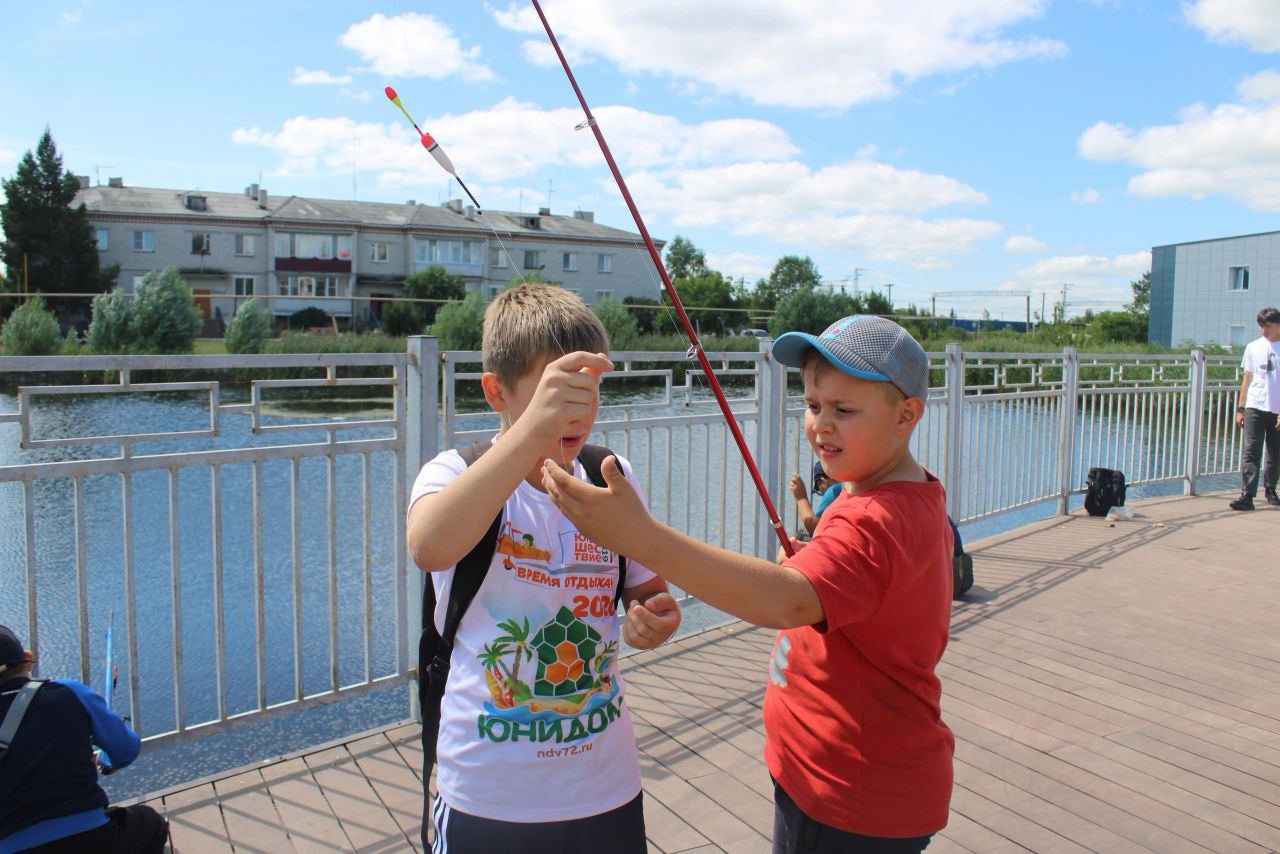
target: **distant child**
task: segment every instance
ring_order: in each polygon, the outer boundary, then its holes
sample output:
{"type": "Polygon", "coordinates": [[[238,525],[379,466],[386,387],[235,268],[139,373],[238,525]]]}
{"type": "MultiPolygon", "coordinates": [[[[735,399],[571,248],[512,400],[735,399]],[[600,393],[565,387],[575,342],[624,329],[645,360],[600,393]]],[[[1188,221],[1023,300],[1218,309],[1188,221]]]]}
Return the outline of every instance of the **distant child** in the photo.
{"type": "Polygon", "coordinates": [[[815,504],[811,501],[803,480],[798,474],[793,474],[790,484],[791,490],[796,501],[800,521],[808,535],[812,535],[823,512],[840,493],[842,485],[830,478],[822,467],[821,461],[815,461],[812,476],[812,494],[820,496],[815,504]]]}
{"type": "MultiPolygon", "coordinates": [[[[593,428],[599,402],[599,375],[611,368],[606,329],[576,295],[555,285],[529,284],[503,292],[486,308],[483,329],[483,393],[501,421],[495,442],[469,465],[459,451],[443,451],[423,467],[413,487],[408,516],[408,544],[415,563],[430,575],[436,596],[435,626],[442,631],[457,563],[482,541],[500,510],[503,520],[481,588],[462,618],[451,656],[437,739],[438,796],[429,808],[438,852],[539,852],[646,851],[637,748],[617,664],[619,622],[614,609],[620,557],[588,540],[560,513],[541,486],[543,461],[572,478],[586,477],[579,455],[593,428]]],[[[665,641],[678,627],[681,613],[664,580],[627,555],[622,635],[630,646],[649,649],[665,641]]],[[[619,457],[614,477],[635,484],[629,465],[619,457]]]]}
{"type": "Polygon", "coordinates": [[[929,363],[919,344],[899,325],[878,317],[852,316],[832,324],[819,336],[791,332],[777,339],[772,352],[781,363],[802,369],[807,409],[804,431],[827,474],[845,484],[811,541],[779,565],[710,546],[679,533],[648,516],[634,490],[607,459],[603,466],[607,490],[579,483],[547,465],[543,478],[558,506],[594,541],[632,556],[697,598],[750,622],[779,629],[765,698],[766,762],[775,783],[774,852],[821,851],[919,852],[946,823],[952,787],[954,740],[940,713],[941,686],[935,671],[947,643],[951,605],[951,539],[942,484],[913,459],[908,443],[923,414],[929,363]]]}

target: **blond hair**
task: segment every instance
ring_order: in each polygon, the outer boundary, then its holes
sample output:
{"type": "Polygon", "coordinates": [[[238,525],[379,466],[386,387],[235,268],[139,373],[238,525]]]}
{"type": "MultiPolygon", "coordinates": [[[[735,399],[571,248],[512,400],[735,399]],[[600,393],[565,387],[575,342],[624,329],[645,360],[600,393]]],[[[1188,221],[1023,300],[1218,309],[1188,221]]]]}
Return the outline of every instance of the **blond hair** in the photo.
{"type": "Polygon", "coordinates": [[[571,352],[607,353],[609,349],[608,334],[600,320],[577,295],[557,285],[530,283],[510,288],[493,299],[486,309],[483,323],[482,350],[484,371],[496,374],[503,383],[513,383],[521,377],[541,358],[557,358],[571,352]]]}

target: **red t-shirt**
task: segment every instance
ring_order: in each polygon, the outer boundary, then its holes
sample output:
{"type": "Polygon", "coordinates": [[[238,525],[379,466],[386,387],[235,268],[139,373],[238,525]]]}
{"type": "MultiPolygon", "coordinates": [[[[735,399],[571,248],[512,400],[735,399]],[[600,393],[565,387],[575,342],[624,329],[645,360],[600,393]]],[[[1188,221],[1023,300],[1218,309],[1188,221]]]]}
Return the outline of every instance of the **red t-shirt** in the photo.
{"type": "Polygon", "coordinates": [[[858,495],[843,493],[824,513],[811,543],[785,562],[808,577],[823,605],[825,622],[781,631],[775,644],[765,702],[766,762],[773,777],[809,817],[849,832],[881,837],[915,837],[934,833],[946,826],[953,778],[954,736],[941,719],[941,686],[935,672],[948,640],[952,590],[952,541],[942,485],[931,474],[927,483],[890,482],[858,495]]]}

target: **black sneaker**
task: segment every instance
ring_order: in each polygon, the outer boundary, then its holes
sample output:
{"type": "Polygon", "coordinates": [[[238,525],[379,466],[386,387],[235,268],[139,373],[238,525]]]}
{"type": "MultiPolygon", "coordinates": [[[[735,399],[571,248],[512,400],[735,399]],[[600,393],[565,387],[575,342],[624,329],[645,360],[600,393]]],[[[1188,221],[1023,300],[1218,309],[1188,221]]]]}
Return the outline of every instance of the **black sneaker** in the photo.
{"type": "Polygon", "coordinates": [[[1252,498],[1242,497],[1229,503],[1230,509],[1240,511],[1251,511],[1255,509],[1252,498]]]}
{"type": "Polygon", "coordinates": [[[1269,490],[1265,492],[1265,497],[1268,504],[1272,506],[1280,506],[1280,497],[1275,490],[1269,490]]]}

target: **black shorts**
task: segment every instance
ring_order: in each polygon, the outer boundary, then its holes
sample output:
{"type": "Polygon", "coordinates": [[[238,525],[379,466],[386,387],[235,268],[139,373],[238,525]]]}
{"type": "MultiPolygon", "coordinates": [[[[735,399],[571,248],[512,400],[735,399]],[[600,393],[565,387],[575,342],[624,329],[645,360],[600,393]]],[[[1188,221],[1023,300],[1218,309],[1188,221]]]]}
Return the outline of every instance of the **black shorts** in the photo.
{"type": "Polygon", "coordinates": [[[931,841],[932,835],[910,838],[891,838],[867,836],[842,830],[815,820],[806,815],[775,780],[775,819],[773,837],[773,854],[917,854],[925,849],[931,841]]]}
{"type": "Polygon", "coordinates": [[[168,835],[168,822],[150,806],[139,804],[127,807],[108,807],[106,811],[108,819],[107,823],[91,830],[53,841],[29,850],[43,854],[80,854],[85,851],[106,854],[158,854],[163,851],[168,835]]]}
{"type": "Polygon", "coordinates": [[[431,850],[435,854],[489,854],[499,851],[519,851],[528,854],[586,854],[607,850],[612,854],[644,854],[647,850],[641,792],[627,804],[597,815],[573,820],[534,823],[512,822],[477,817],[452,809],[439,796],[434,799],[430,817],[436,837],[431,850]]]}

